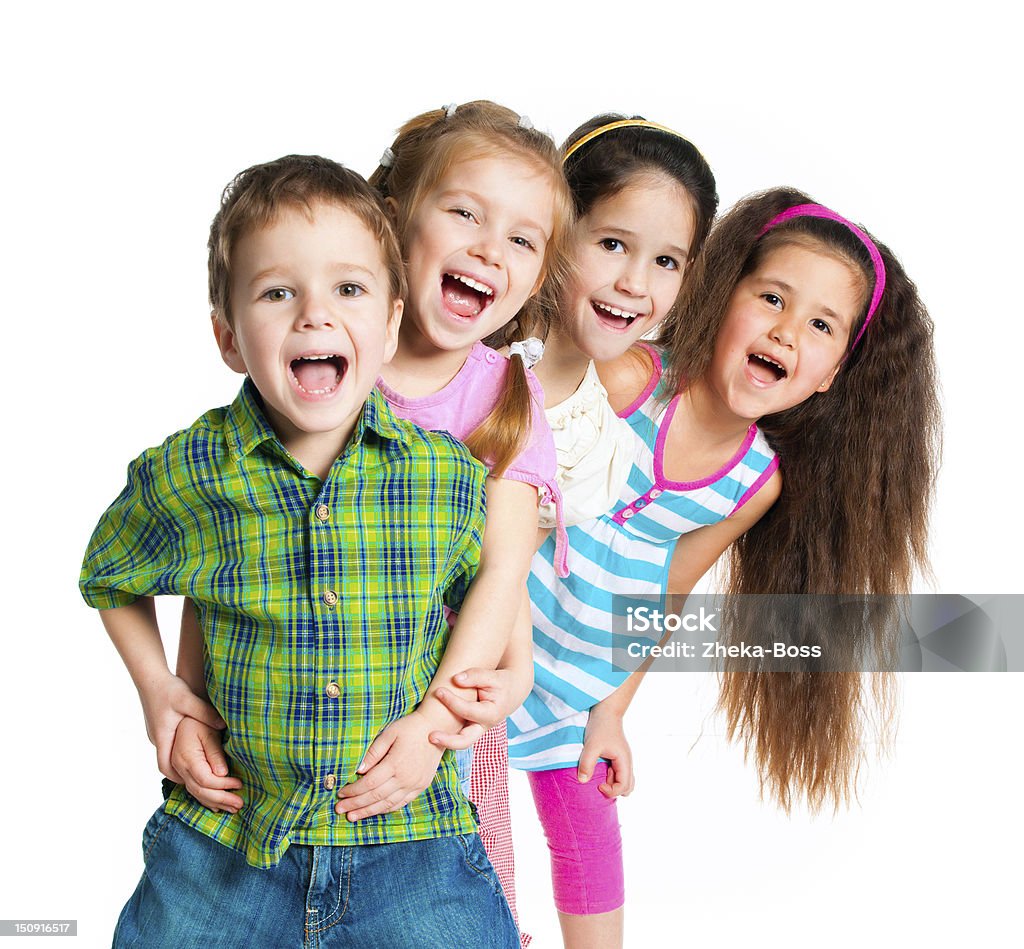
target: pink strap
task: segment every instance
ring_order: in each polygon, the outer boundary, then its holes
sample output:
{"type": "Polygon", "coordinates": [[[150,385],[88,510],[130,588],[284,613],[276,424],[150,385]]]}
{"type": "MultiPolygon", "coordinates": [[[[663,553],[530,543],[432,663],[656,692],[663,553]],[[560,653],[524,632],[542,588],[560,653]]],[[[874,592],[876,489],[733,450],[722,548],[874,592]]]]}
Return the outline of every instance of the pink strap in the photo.
{"type": "Polygon", "coordinates": [[[555,537],[556,541],[553,562],[557,576],[564,579],[569,576],[568,551],[568,537],[564,517],[564,501],[558,483],[553,480],[543,483],[547,495],[541,499],[541,503],[554,502],[556,520],[555,531],[555,537]]]}
{"type": "Polygon", "coordinates": [[[762,236],[777,225],[796,217],[807,216],[828,219],[842,224],[860,240],[867,250],[874,266],[875,276],[875,283],[867,314],[859,331],[850,348],[854,348],[862,337],[879,305],[886,282],[885,268],[880,253],[871,238],[862,230],[854,224],[840,215],[824,206],[813,203],[791,206],[774,217],[763,227],[758,236],[762,236]]]}

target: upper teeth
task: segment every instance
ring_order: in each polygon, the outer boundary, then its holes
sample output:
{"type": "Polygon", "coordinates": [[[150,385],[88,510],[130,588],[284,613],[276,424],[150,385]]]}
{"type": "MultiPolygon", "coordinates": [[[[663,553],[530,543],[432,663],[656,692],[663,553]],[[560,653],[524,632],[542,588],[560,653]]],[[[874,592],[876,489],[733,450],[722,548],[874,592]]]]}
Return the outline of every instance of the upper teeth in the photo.
{"type": "Polygon", "coordinates": [[[493,296],[493,290],[486,285],[477,281],[470,277],[460,274],[452,273],[447,275],[463,283],[471,288],[488,296],[493,296]]]}
{"type": "Polygon", "coordinates": [[[595,301],[593,305],[615,316],[630,319],[634,319],[639,315],[637,312],[625,310],[599,302],[595,301]]]}
{"type": "Polygon", "coordinates": [[[777,361],[763,354],[755,353],[754,357],[778,367],[781,371],[786,372],[785,367],[777,361]]]}
{"type": "Polygon", "coordinates": [[[335,358],[335,354],[319,354],[317,355],[307,355],[298,358],[308,360],[326,360],[330,359],[335,358]]]}

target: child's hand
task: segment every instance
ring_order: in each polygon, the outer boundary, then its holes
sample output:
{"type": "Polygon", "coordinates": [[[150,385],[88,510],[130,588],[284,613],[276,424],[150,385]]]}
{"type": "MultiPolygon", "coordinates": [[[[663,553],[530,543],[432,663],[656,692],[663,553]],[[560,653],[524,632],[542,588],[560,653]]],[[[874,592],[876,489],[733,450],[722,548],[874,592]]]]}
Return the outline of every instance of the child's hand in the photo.
{"type": "Polygon", "coordinates": [[[470,723],[457,733],[434,731],[429,736],[431,742],[442,747],[452,749],[462,749],[470,747],[487,729],[501,722],[519,707],[529,691],[529,684],[524,691],[522,679],[515,671],[500,668],[496,670],[472,669],[459,673],[452,679],[458,687],[477,689],[477,700],[465,700],[446,688],[438,689],[434,694],[452,713],[470,723]]]}
{"type": "Polygon", "coordinates": [[[182,782],[193,797],[206,807],[216,812],[223,810],[234,815],[243,805],[243,799],[229,790],[242,788],[242,782],[237,778],[229,777],[227,761],[223,753],[219,731],[202,722],[187,716],[178,723],[171,755],[171,763],[174,769],[182,775],[182,782]]]}
{"type": "Polygon", "coordinates": [[[600,758],[606,758],[609,762],[606,781],[599,786],[601,793],[610,798],[630,794],[635,785],[631,751],[624,734],[622,714],[598,702],[591,710],[585,734],[584,747],[578,766],[578,778],[581,783],[589,781],[600,758]]]}
{"type": "Polygon", "coordinates": [[[175,783],[183,783],[183,778],[170,762],[176,730],[183,718],[193,718],[215,729],[222,729],[227,726],[213,706],[196,695],[184,680],[168,672],[164,676],[139,690],[149,739],[156,746],[159,771],[175,783]]]}
{"type": "Polygon", "coordinates": [[[335,807],[336,813],[343,814],[351,821],[400,809],[413,800],[432,782],[441,759],[442,749],[430,743],[428,736],[432,727],[427,717],[417,710],[388,725],[371,744],[357,770],[362,777],[340,789],[337,793],[339,800],[335,807]]]}

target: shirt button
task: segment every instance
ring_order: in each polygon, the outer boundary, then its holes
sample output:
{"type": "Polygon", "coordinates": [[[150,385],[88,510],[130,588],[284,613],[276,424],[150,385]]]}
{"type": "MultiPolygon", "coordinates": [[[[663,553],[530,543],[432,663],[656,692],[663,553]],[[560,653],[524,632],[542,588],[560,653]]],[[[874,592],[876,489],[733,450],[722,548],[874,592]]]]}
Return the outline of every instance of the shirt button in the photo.
{"type": "Polygon", "coordinates": [[[492,351],[487,352],[485,357],[487,362],[492,364],[496,363],[498,358],[499,358],[497,353],[492,351]]]}
{"type": "Polygon", "coordinates": [[[663,494],[663,490],[655,488],[649,492],[649,496],[651,499],[655,499],[663,494]]]}
{"type": "Polygon", "coordinates": [[[328,790],[332,790],[336,784],[336,776],[333,774],[329,774],[325,776],[323,783],[324,788],[328,790]]]}
{"type": "Polygon", "coordinates": [[[635,507],[639,509],[645,506],[647,502],[642,498],[635,501],[635,507]]]}
{"type": "Polygon", "coordinates": [[[318,519],[325,522],[330,516],[330,510],[328,506],[324,504],[319,504],[315,510],[315,514],[318,519]]]}
{"type": "Polygon", "coordinates": [[[623,511],[622,515],[623,519],[628,519],[633,517],[636,512],[633,510],[628,508],[623,511]]]}
{"type": "Polygon", "coordinates": [[[326,694],[331,698],[337,698],[340,696],[341,692],[339,685],[335,682],[330,682],[325,689],[326,694]]]}
{"type": "Polygon", "coordinates": [[[338,601],[338,596],[336,592],[332,590],[328,590],[323,593],[322,600],[328,606],[332,607],[336,605],[338,601]]]}

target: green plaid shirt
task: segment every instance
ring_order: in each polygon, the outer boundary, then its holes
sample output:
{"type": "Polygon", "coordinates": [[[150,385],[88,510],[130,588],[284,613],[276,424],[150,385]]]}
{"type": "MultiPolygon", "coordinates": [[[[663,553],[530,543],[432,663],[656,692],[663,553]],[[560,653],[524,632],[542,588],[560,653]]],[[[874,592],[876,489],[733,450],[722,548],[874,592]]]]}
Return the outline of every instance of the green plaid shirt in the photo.
{"type": "Polygon", "coordinates": [[[451,435],[427,432],[394,417],[376,389],[370,396],[348,446],[321,482],[283,448],[264,416],[255,388],[248,379],[232,405],[211,412],[130,464],[126,487],[100,520],[88,547],[79,585],[88,604],[99,609],[127,605],[141,596],[182,595],[195,601],[204,633],[205,680],[211,700],[228,724],[224,742],[232,773],[243,781],[246,804],[237,815],[214,814],[177,787],[166,809],[210,837],[244,853],[250,865],[272,867],[290,844],[343,845],[405,841],[476,831],[475,817],[459,788],[453,755],[446,752],[432,786],[402,810],[352,823],[334,813],[335,789],[356,778],[355,770],[370,741],[389,723],[414,710],[424,695],[449,638],[442,607],[458,609],[478,565],[483,530],[485,469],[451,435]]]}

